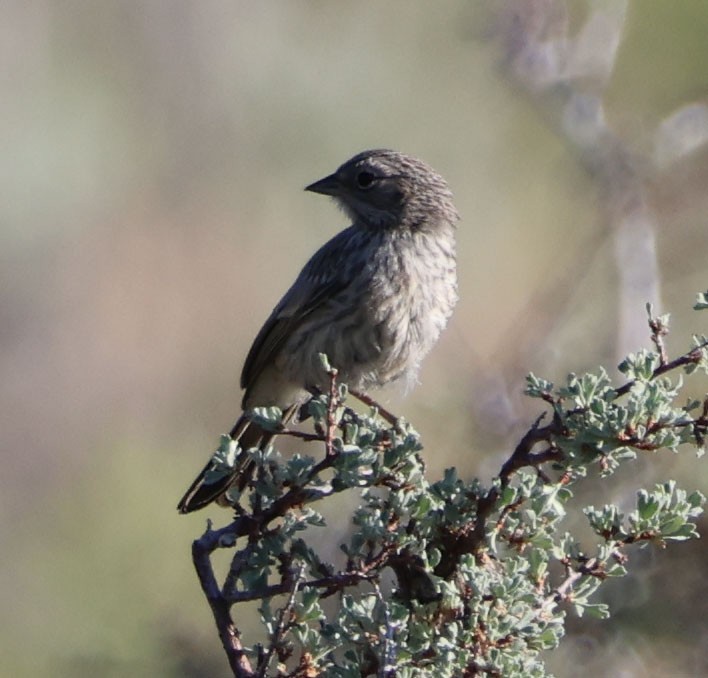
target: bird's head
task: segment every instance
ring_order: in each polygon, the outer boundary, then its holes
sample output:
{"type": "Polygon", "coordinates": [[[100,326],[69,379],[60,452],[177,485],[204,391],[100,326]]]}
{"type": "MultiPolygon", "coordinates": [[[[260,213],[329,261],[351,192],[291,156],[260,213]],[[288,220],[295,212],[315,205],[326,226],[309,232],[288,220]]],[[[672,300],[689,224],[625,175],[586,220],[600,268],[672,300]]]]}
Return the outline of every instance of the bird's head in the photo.
{"type": "Polygon", "coordinates": [[[395,151],[378,149],[362,152],[347,161],[332,174],[306,187],[307,190],[333,197],[356,224],[376,228],[409,228],[431,227],[440,222],[454,224],[459,218],[452,201],[452,194],[444,179],[425,163],[417,159],[395,151]]]}

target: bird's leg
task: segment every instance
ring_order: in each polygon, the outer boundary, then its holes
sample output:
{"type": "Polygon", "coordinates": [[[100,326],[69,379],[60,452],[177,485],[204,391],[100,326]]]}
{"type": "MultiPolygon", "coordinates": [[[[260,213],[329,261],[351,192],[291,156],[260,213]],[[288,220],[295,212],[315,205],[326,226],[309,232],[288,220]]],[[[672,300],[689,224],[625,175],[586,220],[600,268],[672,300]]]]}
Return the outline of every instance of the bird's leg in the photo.
{"type": "Polygon", "coordinates": [[[367,394],[361,391],[350,389],[349,392],[361,402],[370,407],[376,408],[381,417],[392,426],[395,426],[398,420],[398,417],[379,404],[367,394]]]}

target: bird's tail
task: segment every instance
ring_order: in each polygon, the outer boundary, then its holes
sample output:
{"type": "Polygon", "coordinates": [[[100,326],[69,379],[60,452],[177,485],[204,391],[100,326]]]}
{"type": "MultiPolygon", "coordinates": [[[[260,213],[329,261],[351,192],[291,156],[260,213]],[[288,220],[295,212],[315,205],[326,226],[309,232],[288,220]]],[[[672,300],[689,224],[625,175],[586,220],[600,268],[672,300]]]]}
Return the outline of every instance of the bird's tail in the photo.
{"type": "Polygon", "coordinates": [[[230,432],[230,438],[238,443],[240,450],[231,473],[223,474],[210,473],[216,470],[215,461],[211,459],[194,481],[178,504],[178,511],[183,514],[189,513],[200,509],[215,501],[221,505],[227,506],[231,504],[226,497],[226,492],[236,485],[241,492],[249,482],[252,471],[253,463],[246,451],[255,447],[265,449],[275,433],[265,431],[244,414],[238,420],[230,432]]]}

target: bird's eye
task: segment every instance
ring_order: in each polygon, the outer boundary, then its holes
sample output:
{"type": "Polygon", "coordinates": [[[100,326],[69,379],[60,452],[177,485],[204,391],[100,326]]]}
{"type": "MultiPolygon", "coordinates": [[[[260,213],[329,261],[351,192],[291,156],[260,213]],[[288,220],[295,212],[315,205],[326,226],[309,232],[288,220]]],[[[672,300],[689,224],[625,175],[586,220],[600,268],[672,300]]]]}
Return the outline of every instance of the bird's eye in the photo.
{"type": "Polygon", "coordinates": [[[368,189],[373,185],[375,177],[371,172],[366,171],[362,171],[357,174],[356,178],[357,186],[362,189],[368,189]]]}

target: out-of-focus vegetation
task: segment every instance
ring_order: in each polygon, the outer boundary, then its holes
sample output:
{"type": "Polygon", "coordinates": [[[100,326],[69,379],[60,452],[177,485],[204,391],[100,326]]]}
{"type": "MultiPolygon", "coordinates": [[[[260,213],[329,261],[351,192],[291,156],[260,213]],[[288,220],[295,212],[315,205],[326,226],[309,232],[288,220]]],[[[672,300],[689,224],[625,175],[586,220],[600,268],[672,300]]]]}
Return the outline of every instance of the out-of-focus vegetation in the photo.
{"type": "MultiPolygon", "coordinates": [[[[390,410],[404,411],[422,432],[431,476],[454,464],[462,474],[490,475],[537,413],[519,398],[528,370],[559,380],[565,373],[616,362],[620,326],[645,327],[645,309],[638,303],[631,318],[619,302],[622,282],[603,187],[553,113],[554,93],[532,94],[511,72],[498,4],[457,1],[412,4],[400,1],[374,5],[330,3],[7,2],[0,27],[2,113],[0,175],[0,430],[3,458],[0,492],[2,676],[226,676],[222,655],[189,560],[189,544],[210,512],[180,519],[173,506],[237,413],[239,366],[259,325],[312,251],[345,224],[343,214],[300,189],[360,149],[387,145],[425,158],[448,179],[463,217],[459,233],[461,302],[450,328],[423,368],[420,387],[404,399],[394,388],[383,397],[390,410]],[[432,416],[443,409],[459,415],[437,424],[432,416]],[[464,458],[447,458],[437,450],[466,450],[464,458]]],[[[697,321],[690,309],[696,291],[706,289],[708,151],[702,146],[660,171],[651,168],[656,130],[677,108],[707,99],[708,7],[702,0],[634,0],[622,16],[619,48],[602,98],[608,124],[629,147],[654,226],[659,310],[674,314],[669,345],[683,348],[697,321]]],[[[705,547],[698,541],[646,559],[632,577],[609,587],[610,622],[583,621],[548,662],[557,675],[694,676],[708,672],[705,547]]],[[[685,487],[706,490],[706,468],[685,455],[676,460],[646,457],[617,475],[610,498],[600,488],[594,503],[630,501],[634,487],[671,475],[685,487]]],[[[616,10],[618,2],[576,2],[568,7],[568,32],[577,31],[599,5],[616,10]]],[[[329,518],[331,548],[347,529],[348,505],[329,518]]]]}

